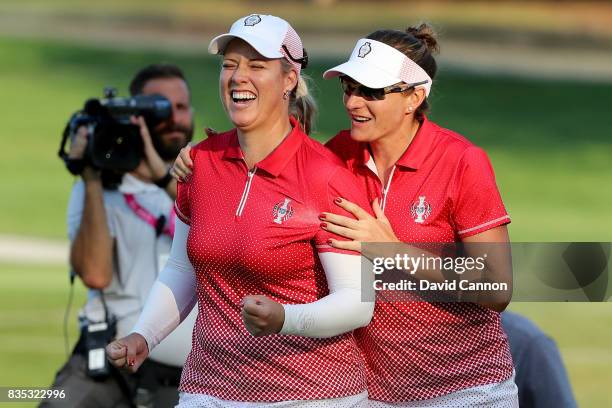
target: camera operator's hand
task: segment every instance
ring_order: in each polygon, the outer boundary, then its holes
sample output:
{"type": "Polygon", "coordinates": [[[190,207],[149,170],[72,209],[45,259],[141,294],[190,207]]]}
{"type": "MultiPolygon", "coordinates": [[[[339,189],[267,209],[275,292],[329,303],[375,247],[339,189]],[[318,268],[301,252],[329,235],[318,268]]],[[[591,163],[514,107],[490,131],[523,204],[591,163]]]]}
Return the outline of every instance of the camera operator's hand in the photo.
{"type": "Polygon", "coordinates": [[[88,130],[86,126],[80,126],[71,141],[70,148],[68,154],[68,158],[74,160],[79,160],[83,158],[87,147],[88,141],[88,130]]]}
{"type": "MultiPolygon", "coordinates": [[[[72,139],[68,153],[68,158],[72,160],[79,160],[83,159],[89,140],[88,130],[86,126],[80,126],[72,139]]],[[[89,166],[85,166],[80,174],[85,182],[96,181],[100,181],[100,172],[89,166]]]]}
{"type": "Polygon", "coordinates": [[[158,181],[167,180],[167,181],[163,183],[163,187],[168,195],[173,199],[176,199],[176,181],[166,179],[168,170],[167,166],[155,148],[153,144],[150,132],[143,117],[132,117],[131,119],[132,123],[140,127],[140,132],[144,146],[144,160],[148,173],[148,178],[157,183],[158,181]]]}
{"type": "Polygon", "coordinates": [[[144,146],[144,158],[153,180],[158,180],[164,177],[167,172],[167,166],[156,150],[153,144],[150,132],[143,117],[140,116],[131,118],[132,123],[140,127],[140,132],[144,146]]]}
{"type": "Polygon", "coordinates": [[[149,353],[148,346],[144,337],[137,333],[132,333],[127,336],[112,342],[106,347],[106,352],[108,360],[117,368],[123,368],[132,373],[135,373],[147,357],[149,353]]]}

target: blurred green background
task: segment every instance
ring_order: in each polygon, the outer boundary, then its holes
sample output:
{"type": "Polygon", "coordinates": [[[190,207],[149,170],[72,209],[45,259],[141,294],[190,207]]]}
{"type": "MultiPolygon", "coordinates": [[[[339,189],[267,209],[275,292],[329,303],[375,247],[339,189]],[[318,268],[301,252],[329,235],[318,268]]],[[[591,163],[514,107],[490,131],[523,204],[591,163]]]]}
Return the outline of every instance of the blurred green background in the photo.
{"type": "MultiPolygon", "coordinates": [[[[87,98],[101,96],[102,87],[114,84],[124,96],[133,73],[146,64],[161,61],[176,63],[184,69],[192,89],[197,129],[208,126],[221,130],[230,127],[219,102],[217,88],[218,60],[204,53],[210,38],[226,29],[238,17],[253,12],[278,14],[294,24],[312,55],[307,74],[311,76],[321,111],[314,136],[323,141],[348,125],[337,81],[322,81],[321,72],[348,55],[356,39],[380,27],[399,28],[424,20],[433,22],[441,34],[440,68],[431,98],[431,119],[464,135],[489,152],[505,203],[513,219],[509,230],[514,241],[612,241],[612,73],[603,56],[612,54],[612,8],[608,2],[407,2],[323,1],[282,2],[162,1],[113,0],[95,3],[73,0],[4,0],[0,5],[0,82],[2,117],[0,132],[0,177],[3,195],[0,204],[0,235],[4,254],[13,250],[10,244],[43,237],[48,243],[65,243],[65,212],[72,179],[57,156],[61,132],[68,118],[87,98]]],[[[47,262],[34,250],[20,262],[0,255],[0,386],[47,386],[65,358],[62,320],[68,297],[67,266],[59,262],[47,262]]],[[[580,406],[595,407],[608,405],[612,371],[612,307],[608,304],[515,303],[510,307],[533,319],[559,343],[580,406]]],[[[75,301],[69,321],[71,343],[75,341],[76,310],[84,300],[85,289],[77,282],[75,301]]]]}

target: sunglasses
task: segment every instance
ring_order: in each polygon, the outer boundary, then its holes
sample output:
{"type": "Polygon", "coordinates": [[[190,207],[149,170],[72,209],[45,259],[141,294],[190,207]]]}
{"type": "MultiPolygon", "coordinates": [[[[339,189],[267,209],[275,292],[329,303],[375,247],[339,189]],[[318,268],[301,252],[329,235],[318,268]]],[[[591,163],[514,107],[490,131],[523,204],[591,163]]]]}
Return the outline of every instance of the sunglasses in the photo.
{"type": "Polygon", "coordinates": [[[340,79],[344,94],[347,96],[355,95],[356,96],[362,97],[367,100],[384,100],[386,95],[392,93],[399,93],[407,91],[414,88],[416,86],[426,84],[427,80],[412,84],[404,84],[409,86],[392,85],[382,88],[371,88],[355,82],[343,75],[340,79]]]}

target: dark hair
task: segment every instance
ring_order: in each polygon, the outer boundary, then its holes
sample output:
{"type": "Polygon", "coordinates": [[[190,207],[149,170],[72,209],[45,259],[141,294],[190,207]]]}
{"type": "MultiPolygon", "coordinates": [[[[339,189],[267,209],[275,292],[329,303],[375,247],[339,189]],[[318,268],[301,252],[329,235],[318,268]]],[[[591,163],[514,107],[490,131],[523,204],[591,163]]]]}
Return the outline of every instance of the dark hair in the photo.
{"type": "Polygon", "coordinates": [[[132,80],[129,86],[129,89],[131,96],[138,95],[142,93],[147,82],[154,79],[166,79],[177,78],[187,82],[182,71],[178,66],[171,64],[152,64],[138,71],[132,80]]]}
{"type": "MultiPolygon", "coordinates": [[[[395,48],[404,54],[426,71],[429,76],[434,79],[437,69],[437,64],[432,54],[439,52],[439,47],[437,41],[436,34],[431,26],[426,23],[422,23],[416,27],[408,27],[405,31],[393,30],[378,30],[367,36],[367,38],[381,42],[395,48]]],[[[415,113],[418,120],[422,120],[429,107],[427,100],[426,98],[417,109],[415,113]]]]}

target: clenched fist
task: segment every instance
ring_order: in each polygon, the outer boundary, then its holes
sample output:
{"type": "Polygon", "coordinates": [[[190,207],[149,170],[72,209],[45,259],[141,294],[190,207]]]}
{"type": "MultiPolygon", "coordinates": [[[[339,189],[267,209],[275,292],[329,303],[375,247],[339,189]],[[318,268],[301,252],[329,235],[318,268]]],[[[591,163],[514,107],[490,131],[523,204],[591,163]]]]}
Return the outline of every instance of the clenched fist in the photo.
{"type": "Polygon", "coordinates": [[[128,369],[127,370],[132,373],[137,371],[140,366],[145,360],[149,353],[148,346],[145,339],[142,335],[135,333],[131,333],[130,335],[114,341],[109,344],[106,348],[106,352],[108,359],[115,367],[128,369]]]}
{"type": "Polygon", "coordinates": [[[285,317],[284,309],[282,305],[262,295],[253,295],[245,297],[242,301],[242,310],[241,312],[243,321],[246,328],[254,337],[259,337],[277,333],[282,329],[285,317]]]}

